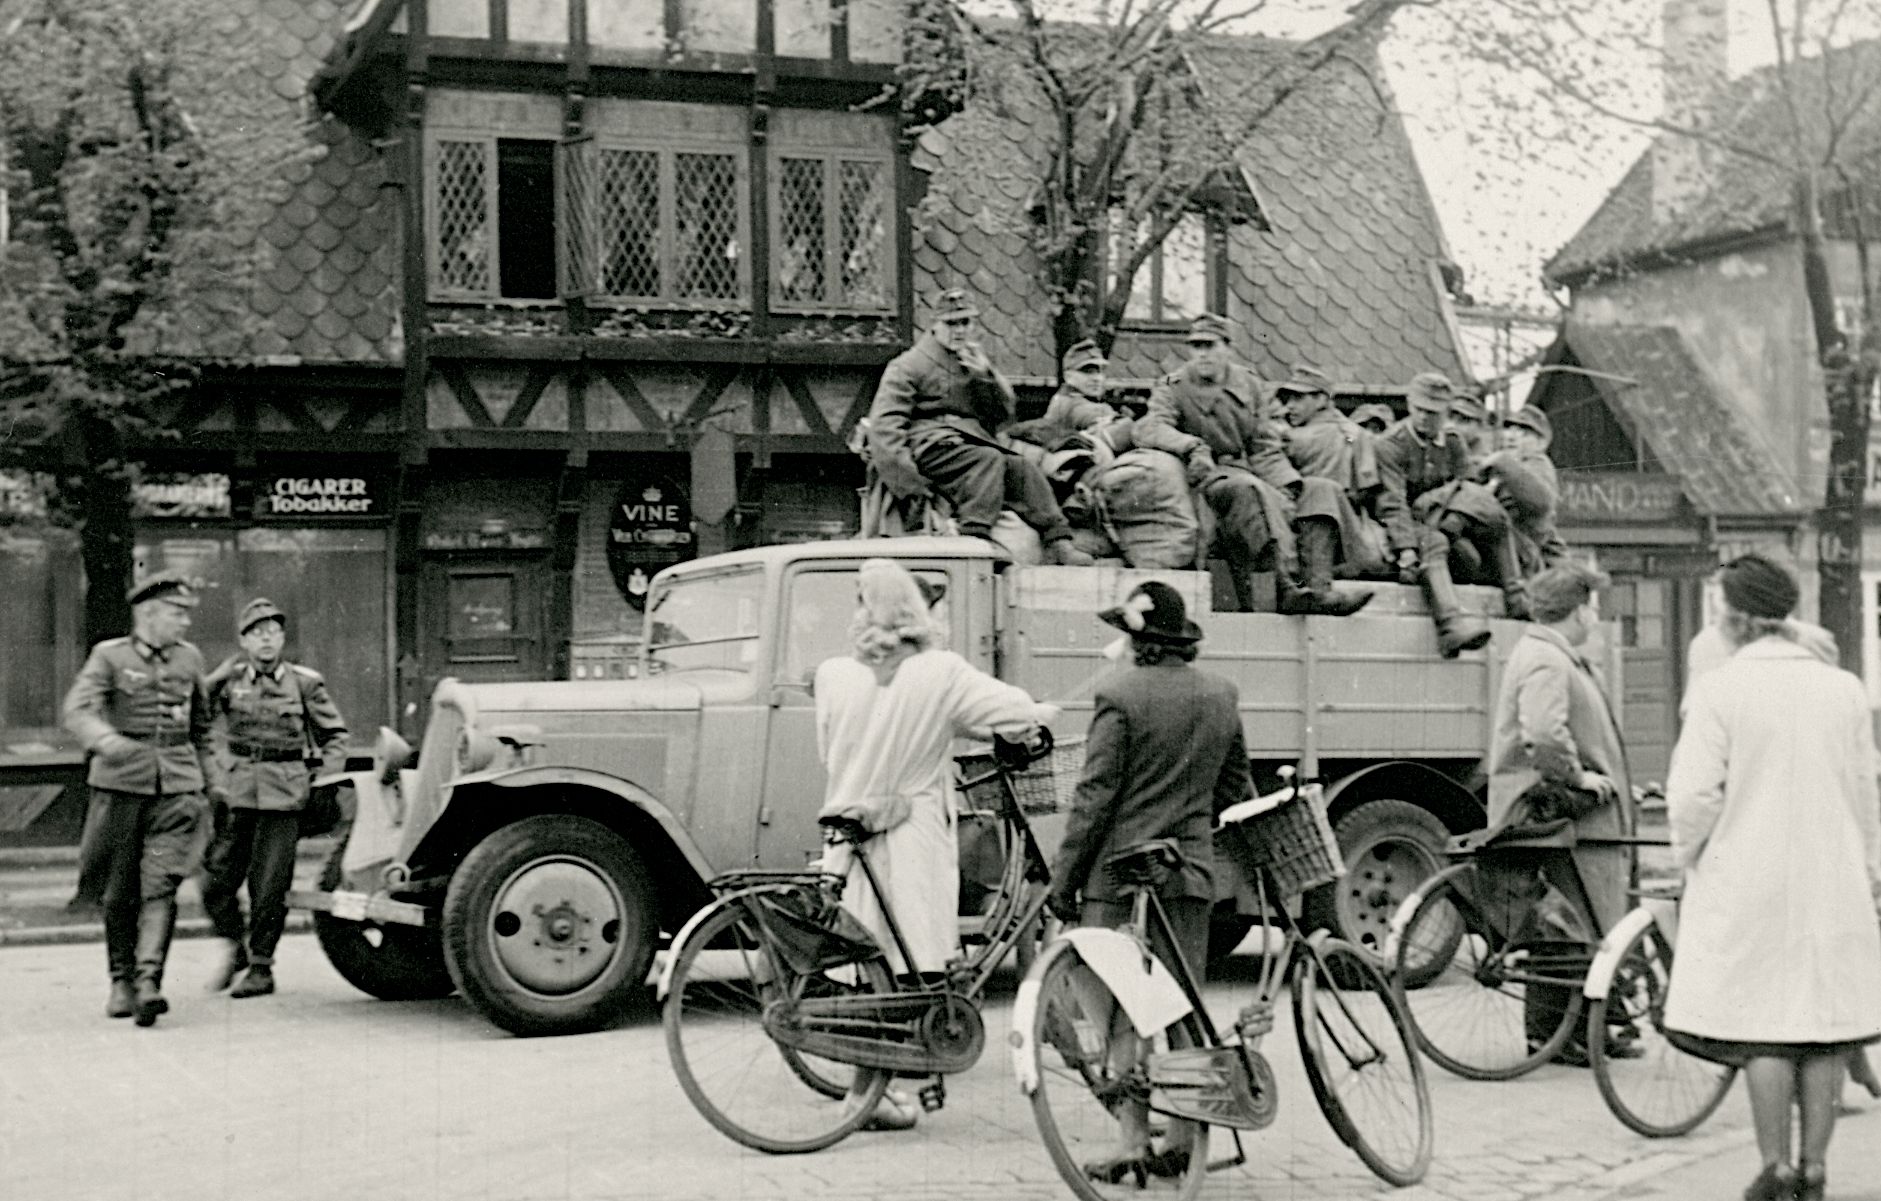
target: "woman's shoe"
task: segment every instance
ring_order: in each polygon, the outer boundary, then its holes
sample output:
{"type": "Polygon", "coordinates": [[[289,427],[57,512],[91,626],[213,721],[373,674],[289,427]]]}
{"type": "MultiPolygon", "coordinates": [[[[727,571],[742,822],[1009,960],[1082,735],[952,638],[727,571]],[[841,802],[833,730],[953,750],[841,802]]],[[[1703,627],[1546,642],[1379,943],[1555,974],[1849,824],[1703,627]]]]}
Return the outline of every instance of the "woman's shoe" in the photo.
{"type": "Polygon", "coordinates": [[[874,1113],[860,1128],[866,1131],[891,1132],[912,1129],[918,1121],[919,1105],[904,1094],[891,1091],[884,1094],[874,1113]]]}
{"type": "Polygon", "coordinates": [[[1191,1159],[1190,1147],[1182,1146],[1150,1152],[1142,1158],[1146,1171],[1152,1176],[1165,1179],[1179,1178],[1189,1170],[1191,1159]]]}
{"type": "Polygon", "coordinates": [[[1823,1201],[1826,1189],[1826,1174],[1819,1170],[1812,1174],[1806,1171],[1796,1176],[1792,1196],[1798,1201],[1823,1201]]]}
{"type": "Polygon", "coordinates": [[[1799,1181],[1794,1169],[1782,1164],[1767,1164],[1743,1194],[1744,1201],[1789,1201],[1793,1197],[1801,1196],[1799,1189],[1799,1181]]]}

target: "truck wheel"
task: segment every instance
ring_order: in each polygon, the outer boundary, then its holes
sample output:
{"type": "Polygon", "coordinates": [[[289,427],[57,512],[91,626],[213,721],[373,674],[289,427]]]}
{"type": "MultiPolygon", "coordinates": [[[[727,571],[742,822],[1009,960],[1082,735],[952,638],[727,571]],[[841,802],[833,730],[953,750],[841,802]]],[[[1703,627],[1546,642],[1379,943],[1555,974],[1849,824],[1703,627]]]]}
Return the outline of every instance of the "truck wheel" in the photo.
{"type": "MultiPolygon", "coordinates": [[[[313,922],[319,944],[337,973],[354,987],[378,999],[391,1001],[424,1000],[449,996],[455,989],[444,959],[441,934],[434,928],[389,923],[384,925],[340,919],[327,912],[314,911],[313,922]]],[[[324,892],[340,887],[346,837],[343,829],[323,866],[318,887],[324,892]]]]}
{"type": "Polygon", "coordinates": [[[1382,959],[1390,922],[1400,903],[1430,876],[1447,864],[1444,851],[1450,832],[1436,817],[1408,802],[1391,799],[1368,801],[1339,819],[1334,831],[1345,858],[1347,873],[1341,878],[1306,894],[1304,909],[1307,929],[1324,928],[1364,951],[1383,972],[1392,970],[1382,959]]]}
{"type": "Polygon", "coordinates": [[[443,926],[446,961],[460,992],[480,1013],[509,1033],[527,1036],[588,1032],[609,1026],[632,1006],[647,976],[657,934],[656,913],[643,863],[630,845],[607,827],[586,818],[560,814],[532,817],[498,829],[475,847],[453,874],[445,899],[443,926]]]}

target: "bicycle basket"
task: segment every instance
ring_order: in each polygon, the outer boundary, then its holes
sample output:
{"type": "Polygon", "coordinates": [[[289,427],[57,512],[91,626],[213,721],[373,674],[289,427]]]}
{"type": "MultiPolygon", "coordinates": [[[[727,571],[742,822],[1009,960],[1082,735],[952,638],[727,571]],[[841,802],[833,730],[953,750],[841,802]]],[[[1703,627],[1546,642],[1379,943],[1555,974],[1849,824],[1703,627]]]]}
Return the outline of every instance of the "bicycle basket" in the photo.
{"type": "Polygon", "coordinates": [[[819,894],[813,887],[766,892],[754,899],[753,910],[784,963],[795,973],[808,974],[874,958],[881,953],[868,931],[849,913],[819,894]]]}
{"type": "Polygon", "coordinates": [[[1287,802],[1233,827],[1240,840],[1241,863],[1249,869],[1266,868],[1281,898],[1290,897],[1332,881],[1345,874],[1343,858],[1326,814],[1322,788],[1309,784],[1287,802]]]}
{"type": "MultiPolygon", "coordinates": [[[[1082,736],[1059,738],[1047,754],[1018,771],[1009,773],[1015,797],[1023,814],[1038,815],[1069,811],[1083,768],[1087,740],[1082,736]]],[[[990,777],[962,792],[962,808],[1001,812],[1004,803],[997,777],[990,777]]],[[[969,779],[988,774],[997,765],[990,751],[956,757],[960,776],[969,779]]]]}

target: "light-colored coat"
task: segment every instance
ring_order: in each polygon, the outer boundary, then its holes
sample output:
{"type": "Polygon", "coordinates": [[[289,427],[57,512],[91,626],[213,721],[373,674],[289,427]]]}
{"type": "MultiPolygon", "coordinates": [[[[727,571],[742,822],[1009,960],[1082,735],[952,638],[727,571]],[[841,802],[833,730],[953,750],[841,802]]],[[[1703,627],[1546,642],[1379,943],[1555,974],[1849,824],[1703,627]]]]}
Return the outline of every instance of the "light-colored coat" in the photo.
{"type": "MultiPolygon", "coordinates": [[[[985,737],[994,732],[1016,733],[1033,729],[1045,715],[1028,694],[979,671],[950,650],[928,650],[902,660],[883,684],[874,669],[848,656],[821,663],[815,677],[819,751],[830,775],[823,813],[855,817],[880,834],[863,845],[914,959],[913,971],[939,971],[957,954],[959,867],[954,824],[951,745],[956,736],[985,737]]],[[[895,972],[905,971],[877,897],[856,865],[841,847],[825,866],[846,876],[842,905],[875,935],[895,972]]]]}
{"type": "Polygon", "coordinates": [[[1674,1029],[1717,1039],[1766,1042],[1836,1042],[1867,1038],[1881,1031],[1881,926],[1875,912],[1881,893],[1881,824],[1870,718],[1862,682],[1787,639],[1761,638],[1694,681],[1666,787],[1674,855],[1686,873],[1666,1021],[1674,1029]]]}
{"type": "MultiPolygon", "coordinates": [[[[1618,801],[1593,810],[1574,823],[1578,835],[1614,837],[1633,831],[1634,810],[1623,742],[1599,679],[1586,659],[1555,630],[1533,625],[1513,647],[1501,681],[1492,748],[1488,820],[1493,827],[1506,819],[1517,796],[1541,780],[1572,785],[1583,769],[1611,777],[1618,789],[1618,801]]],[[[1631,859],[1625,847],[1577,847],[1574,860],[1602,933],[1627,911],[1631,859]]]]}

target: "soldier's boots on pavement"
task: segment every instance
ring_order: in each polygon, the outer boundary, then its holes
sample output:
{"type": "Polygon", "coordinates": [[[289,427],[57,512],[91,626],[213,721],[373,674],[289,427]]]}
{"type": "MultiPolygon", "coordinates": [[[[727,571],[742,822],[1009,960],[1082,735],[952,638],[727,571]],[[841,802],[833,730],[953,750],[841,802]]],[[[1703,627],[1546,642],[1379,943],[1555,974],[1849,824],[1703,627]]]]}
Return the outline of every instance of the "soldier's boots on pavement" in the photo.
{"type": "Polygon", "coordinates": [[[1282,614],[1304,614],[1334,616],[1348,616],[1363,608],[1374,597],[1371,589],[1337,590],[1333,583],[1333,570],[1336,557],[1338,532],[1333,522],[1314,519],[1299,522],[1300,581],[1289,579],[1285,571],[1280,572],[1277,579],[1278,609],[1282,614]]]}
{"type": "Polygon", "coordinates": [[[239,983],[235,985],[230,994],[232,998],[239,999],[272,994],[276,988],[270,965],[257,964],[248,968],[239,983]]]}
{"type": "Polygon", "coordinates": [[[227,990],[250,964],[245,947],[241,942],[225,938],[225,955],[222,965],[211,977],[207,984],[207,991],[215,993],[227,990]]]}
{"type": "Polygon", "coordinates": [[[1454,658],[1464,652],[1481,648],[1490,641],[1491,631],[1487,622],[1463,611],[1447,562],[1440,556],[1433,556],[1432,560],[1423,564],[1419,579],[1420,586],[1435,623],[1440,651],[1444,658],[1454,658]]]}
{"type": "Polygon", "coordinates": [[[139,911],[134,986],[136,1024],[141,1027],[153,1026],[160,1015],[168,1011],[169,1005],[161,992],[162,976],[176,917],[176,904],[174,896],[144,901],[139,911]]]}

